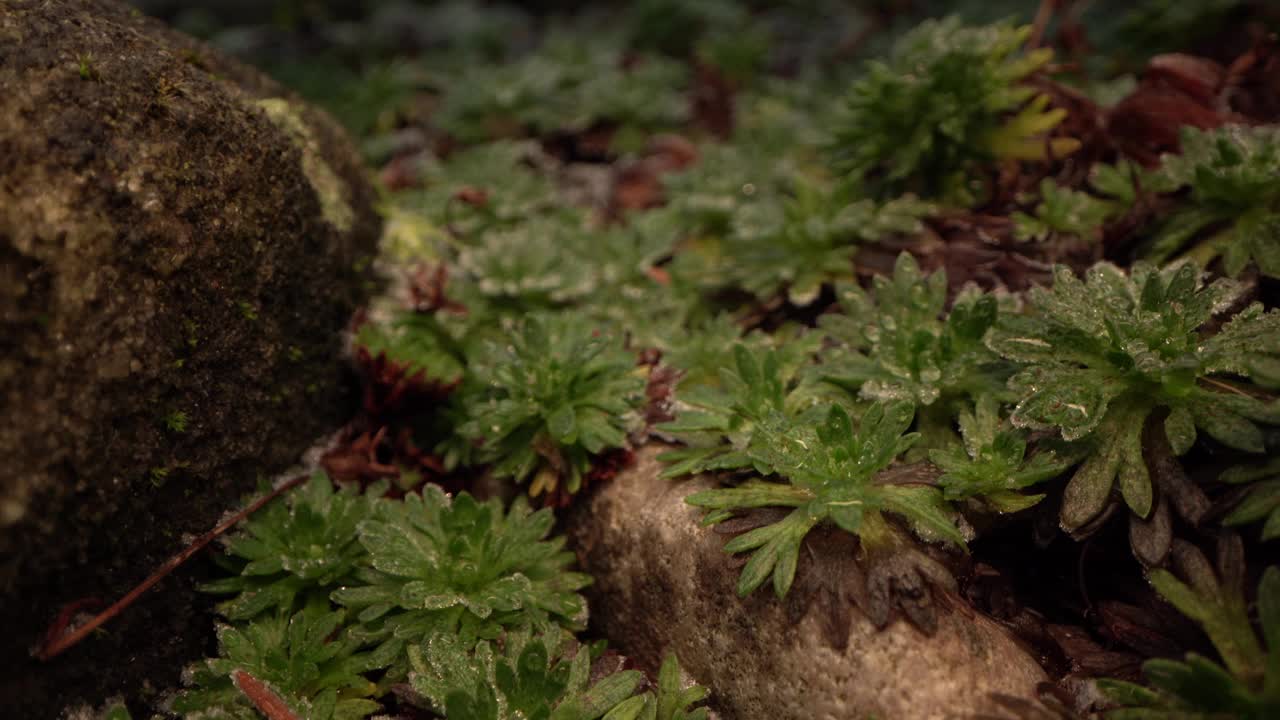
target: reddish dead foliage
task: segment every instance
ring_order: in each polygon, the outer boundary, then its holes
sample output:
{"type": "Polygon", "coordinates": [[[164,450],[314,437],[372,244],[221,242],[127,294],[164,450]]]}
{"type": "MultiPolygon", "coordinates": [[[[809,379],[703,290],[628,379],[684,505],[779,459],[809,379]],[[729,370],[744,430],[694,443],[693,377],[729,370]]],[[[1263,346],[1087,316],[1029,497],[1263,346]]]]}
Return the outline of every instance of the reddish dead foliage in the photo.
{"type": "Polygon", "coordinates": [[[414,371],[406,364],[388,358],[385,351],[372,355],[366,348],[358,347],[356,351],[356,361],[365,378],[362,409],[371,418],[384,418],[406,412],[415,412],[425,404],[437,405],[452,392],[457,385],[456,381],[444,382],[428,378],[423,370],[414,371]]]}
{"type": "Polygon", "coordinates": [[[577,493],[570,493],[561,481],[556,487],[543,496],[544,507],[563,508],[570,506],[578,494],[585,492],[587,488],[613,479],[619,473],[634,462],[634,452],[625,448],[614,448],[594,457],[591,470],[582,478],[582,484],[577,493]]]}
{"type": "Polygon", "coordinates": [[[673,134],[659,134],[650,139],[640,158],[634,162],[620,166],[615,170],[610,196],[609,216],[614,219],[620,218],[626,212],[646,209],[660,206],[666,201],[661,178],[664,174],[685,169],[697,161],[698,153],[695,145],[685,137],[673,134]]]}
{"type": "MultiPolygon", "coordinates": [[[[359,483],[362,488],[378,480],[401,478],[405,472],[415,473],[424,481],[432,481],[446,486],[447,471],[439,457],[416,445],[411,427],[400,427],[392,434],[389,426],[382,426],[375,432],[359,432],[349,428],[339,446],[322,456],[321,465],[335,481],[359,483]]],[[[408,488],[394,486],[388,494],[392,496],[402,495],[408,488]]]]}

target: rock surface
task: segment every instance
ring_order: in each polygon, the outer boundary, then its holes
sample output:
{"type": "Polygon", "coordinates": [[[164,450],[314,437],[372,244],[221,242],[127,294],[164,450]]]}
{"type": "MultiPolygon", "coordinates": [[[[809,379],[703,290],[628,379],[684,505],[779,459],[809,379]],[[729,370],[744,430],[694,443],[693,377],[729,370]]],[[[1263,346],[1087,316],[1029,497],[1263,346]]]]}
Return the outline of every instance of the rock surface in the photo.
{"type": "Polygon", "coordinates": [[[352,396],[339,334],[369,289],[362,269],[374,251],[380,225],[360,158],[335,122],[261,75],[113,0],[0,0],[0,635],[0,703],[32,718],[53,717],[64,704],[173,685],[186,658],[205,653],[210,633],[190,571],[165,582],[96,638],[41,667],[27,656],[63,603],[87,596],[113,600],[181,546],[183,535],[204,532],[262,478],[281,472],[350,414],[352,396]]]}
{"type": "MultiPolygon", "coordinates": [[[[765,590],[739,600],[734,589],[740,566],[721,550],[725,537],[698,526],[700,511],[683,503],[685,495],[713,486],[708,478],[674,482],[658,478],[661,467],[655,458],[664,448],[649,446],[636,453],[636,465],[616,477],[578,507],[570,521],[571,543],[596,582],[589,590],[593,625],[624,653],[648,669],[656,668],[665,654],[674,651],[693,678],[712,689],[713,704],[725,720],[848,720],[866,718],[956,719],[984,712],[1000,714],[990,699],[992,692],[1032,698],[1036,684],[1046,679],[1041,667],[999,625],[980,614],[939,607],[937,633],[930,638],[900,618],[879,631],[849,603],[834,609],[848,621],[847,646],[837,649],[843,637],[832,637],[832,624],[817,603],[795,608],[807,569],[803,558],[795,588],[784,602],[765,590]]],[[[818,552],[838,552],[836,543],[822,543],[818,552]]]]}

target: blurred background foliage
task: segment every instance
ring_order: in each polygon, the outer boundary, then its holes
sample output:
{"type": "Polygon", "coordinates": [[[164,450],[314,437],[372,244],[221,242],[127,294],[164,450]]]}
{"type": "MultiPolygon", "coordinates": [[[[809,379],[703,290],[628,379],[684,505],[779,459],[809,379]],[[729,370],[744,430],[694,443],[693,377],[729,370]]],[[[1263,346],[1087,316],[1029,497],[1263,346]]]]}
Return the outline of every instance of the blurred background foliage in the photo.
{"type": "MultiPolygon", "coordinates": [[[[972,24],[1011,19],[1020,24],[1032,22],[1042,3],[1032,0],[734,0],[598,2],[546,0],[519,3],[411,0],[133,0],[138,8],[263,69],[332,112],[359,136],[368,136],[395,123],[388,110],[402,108],[415,95],[437,91],[464,68],[516,60],[537,49],[545,30],[587,31],[600,45],[712,62],[727,76],[751,77],[763,69],[782,76],[816,70],[844,81],[863,58],[883,55],[897,37],[924,18],[953,14],[972,24]]],[[[1259,33],[1280,29],[1280,4],[1263,0],[1047,0],[1068,9],[1059,12],[1046,32],[1077,47],[1063,58],[1092,83],[1116,80],[1122,89],[1151,55],[1177,50],[1228,61],[1244,52],[1259,33]]]]}

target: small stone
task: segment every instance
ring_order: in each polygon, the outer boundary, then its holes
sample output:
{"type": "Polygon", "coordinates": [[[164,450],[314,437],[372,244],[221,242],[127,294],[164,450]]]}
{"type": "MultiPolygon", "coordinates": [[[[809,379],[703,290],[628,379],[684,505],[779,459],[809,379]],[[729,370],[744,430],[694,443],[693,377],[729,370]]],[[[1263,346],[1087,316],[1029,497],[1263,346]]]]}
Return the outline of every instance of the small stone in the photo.
{"type": "MultiPolygon", "coordinates": [[[[578,505],[566,526],[584,567],[596,580],[588,590],[593,627],[641,667],[653,672],[668,653],[675,653],[691,677],[712,690],[712,702],[723,720],[843,720],[872,717],[929,720],[999,713],[992,693],[1031,698],[1046,673],[998,623],[974,611],[940,603],[937,631],[929,637],[899,617],[880,631],[851,604],[837,610],[853,614],[845,649],[834,648],[829,630],[813,607],[800,617],[767,589],[739,599],[734,588],[741,565],[721,550],[726,537],[698,525],[701,511],[684,503],[685,496],[714,486],[707,477],[678,482],[662,479],[656,455],[669,448],[650,445],[636,452],[636,463],[578,505]]],[[[834,544],[820,546],[819,552],[836,552],[834,544]]]]}

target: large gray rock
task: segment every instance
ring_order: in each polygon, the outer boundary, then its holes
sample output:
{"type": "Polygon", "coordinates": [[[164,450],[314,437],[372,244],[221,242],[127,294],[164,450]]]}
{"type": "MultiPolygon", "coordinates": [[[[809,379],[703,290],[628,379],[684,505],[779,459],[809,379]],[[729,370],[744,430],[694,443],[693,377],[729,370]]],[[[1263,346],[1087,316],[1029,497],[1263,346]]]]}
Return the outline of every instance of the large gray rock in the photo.
{"type": "Polygon", "coordinates": [[[183,534],[204,532],[262,478],[286,469],[319,436],[341,424],[352,408],[339,334],[368,290],[362,269],[374,251],[380,225],[359,156],[336,123],[266,78],[112,0],[0,0],[0,637],[0,704],[34,718],[50,716],[61,703],[173,684],[184,658],[205,651],[209,619],[194,612],[193,579],[181,573],[105,629],[106,633],[39,668],[26,655],[64,602],[91,595],[110,601],[182,545],[183,534]]]}
{"type": "Polygon", "coordinates": [[[981,712],[999,714],[991,693],[1033,698],[1036,684],[1046,679],[1041,667],[999,625],[982,615],[943,602],[936,610],[936,631],[931,637],[899,618],[880,631],[849,602],[818,600],[797,606],[807,587],[842,584],[843,578],[804,576],[847,565],[834,554],[848,553],[857,546],[836,534],[813,546],[818,558],[803,559],[796,585],[785,602],[763,590],[743,600],[736,596],[735,585],[740,567],[721,550],[725,537],[698,526],[700,511],[682,502],[688,494],[714,486],[708,478],[674,482],[658,478],[661,467],[654,457],[665,448],[649,446],[637,452],[637,463],[608,483],[575,510],[568,527],[585,569],[596,578],[590,592],[592,621],[623,653],[652,671],[667,652],[675,652],[693,678],[712,689],[714,705],[725,720],[852,720],[870,717],[921,720],[968,717],[981,712]]]}

